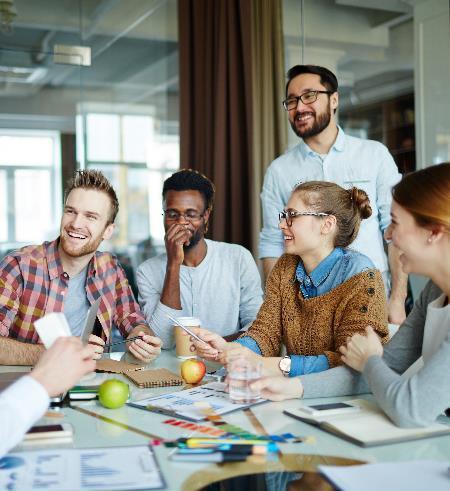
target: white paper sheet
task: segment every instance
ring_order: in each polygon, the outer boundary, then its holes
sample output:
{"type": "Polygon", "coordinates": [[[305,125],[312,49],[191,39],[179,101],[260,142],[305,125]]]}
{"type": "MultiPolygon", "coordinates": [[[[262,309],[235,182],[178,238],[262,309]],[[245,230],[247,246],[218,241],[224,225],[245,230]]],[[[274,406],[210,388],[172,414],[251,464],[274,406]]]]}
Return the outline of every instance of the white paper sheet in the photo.
{"type": "Polygon", "coordinates": [[[319,466],[319,470],[336,486],[343,491],[422,491],[426,490],[439,491],[450,491],[450,477],[449,470],[450,462],[422,461],[409,461],[411,462],[383,463],[343,467],[333,466],[319,466]]]}
{"type": "Polygon", "coordinates": [[[55,341],[60,337],[67,337],[71,335],[70,327],[64,314],[54,312],[46,315],[40,319],[34,322],[35,329],[38,333],[40,338],[46,349],[50,348],[55,341]]]}
{"type": "Polygon", "coordinates": [[[144,446],[83,449],[60,449],[40,451],[33,451],[9,454],[0,459],[0,489],[23,491],[36,489],[52,491],[64,491],[87,490],[92,491],[145,490],[165,488],[164,482],[151,448],[144,446]]]}

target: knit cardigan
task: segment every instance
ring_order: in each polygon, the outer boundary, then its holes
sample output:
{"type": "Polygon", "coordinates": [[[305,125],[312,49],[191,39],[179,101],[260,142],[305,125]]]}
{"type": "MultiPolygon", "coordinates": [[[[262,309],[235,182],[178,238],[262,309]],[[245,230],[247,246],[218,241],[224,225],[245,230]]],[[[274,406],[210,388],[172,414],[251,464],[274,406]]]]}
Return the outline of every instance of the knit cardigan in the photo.
{"type": "Polygon", "coordinates": [[[337,348],[346,343],[347,337],[364,330],[366,326],[371,325],[380,337],[384,345],[388,338],[387,307],[383,281],[380,272],[375,269],[366,270],[350,278],[327,293],[316,297],[304,298],[295,277],[296,268],[299,260],[298,256],[284,254],[275,265],[267,281],[265,299],[253,324],[243,336],[249,336],[256,341],[264,357],[279,356],[281,345],[285,344],[288,354],[305,355],[317,355],[326,354],[330,367],[341,365],[341,355],[337,348]]]}

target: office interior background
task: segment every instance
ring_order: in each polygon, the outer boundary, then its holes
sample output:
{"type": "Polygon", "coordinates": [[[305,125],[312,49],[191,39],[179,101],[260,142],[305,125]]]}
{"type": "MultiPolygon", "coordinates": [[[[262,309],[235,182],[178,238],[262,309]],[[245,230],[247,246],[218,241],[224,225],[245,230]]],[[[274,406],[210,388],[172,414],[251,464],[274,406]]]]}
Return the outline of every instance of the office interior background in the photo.
{"type": "Polygon", "coordinates": [[[282,106],[286,69],[297,63],[325,65],[337,74],[340,85],[339,125],[349,134],[381,141],[388,147],[402,173],[450,160],[450,62],[449,7],[447,0],[119,0],[0,0],[0,253],[57,237],[65,183],[77,168],[99,168],[110,178],[119,196],[120,208],[114,239],[101,247],[114,251],[131,270],[146,258],[164,250],[161,193],[163,180],[180,167],[193,167],[207,174],[217,185],[217,200],[210,236],[217,240],[238,242],[256,252],[260,222],[259,194],[264,173],[271,160],[298,141],[288,126],[282,106]]]}

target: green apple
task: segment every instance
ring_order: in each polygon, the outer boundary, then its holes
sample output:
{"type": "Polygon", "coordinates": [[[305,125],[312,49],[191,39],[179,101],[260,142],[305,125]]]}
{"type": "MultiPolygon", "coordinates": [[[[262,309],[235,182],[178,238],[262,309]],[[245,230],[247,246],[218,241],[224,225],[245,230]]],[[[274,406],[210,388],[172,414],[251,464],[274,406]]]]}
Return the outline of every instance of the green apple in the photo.
{"type": "Polygon", "coordinates": [[[206,372],[206,368],[205,364],[201,361],[194,358],[191,358],[186,360],[182,363],[180,368],[182,377],[186,383],[191,384],[198,384],[203,378],[206,372]]]}
{"type": "Polygon", "coordinates": [[[120,407],[124,405],[127,400],[129,396],[129,386],[124,382],[120,380],[116,379],[108,379],[101,384],[98,391],[98,397],[101,404],[105,407],[111,409],[115,409],[120,407]]]}

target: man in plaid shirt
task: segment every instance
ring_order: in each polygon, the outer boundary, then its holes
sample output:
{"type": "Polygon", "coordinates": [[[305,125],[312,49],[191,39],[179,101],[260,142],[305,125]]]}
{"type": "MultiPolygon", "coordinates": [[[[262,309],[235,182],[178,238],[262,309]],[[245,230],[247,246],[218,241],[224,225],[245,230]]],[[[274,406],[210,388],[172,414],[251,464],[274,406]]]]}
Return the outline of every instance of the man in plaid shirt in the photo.
{"type": "Polygon", "coordinates": [[[129,353],[140,362],[149,362],[160,353],[161,340],[155,336],[148,326],[131,290],[122,268],[115,257],[109,253],[96,251],[101,242],[110,238],[114,230],[114,221],[118,211],[118,201],[115,191],[101,172],[93,170],[78,171],[66,190],[64,212],[61,220],[60,237],[54,241],[35,246],[28,246],[13,252],[0,261],[0,364],[34,365],[44,350],[34,326],[36,320],[51,312],[65,312],[73,335],[79,335],[90,305],[101,297],[97,318],[100,330],[90,337],[89,342],[96,345],[96,358],[100,357],[105,343],[110,340],[112,326],[116,325],[124,338],[139,336],[140,338],[128,344],[129,353]]]}

